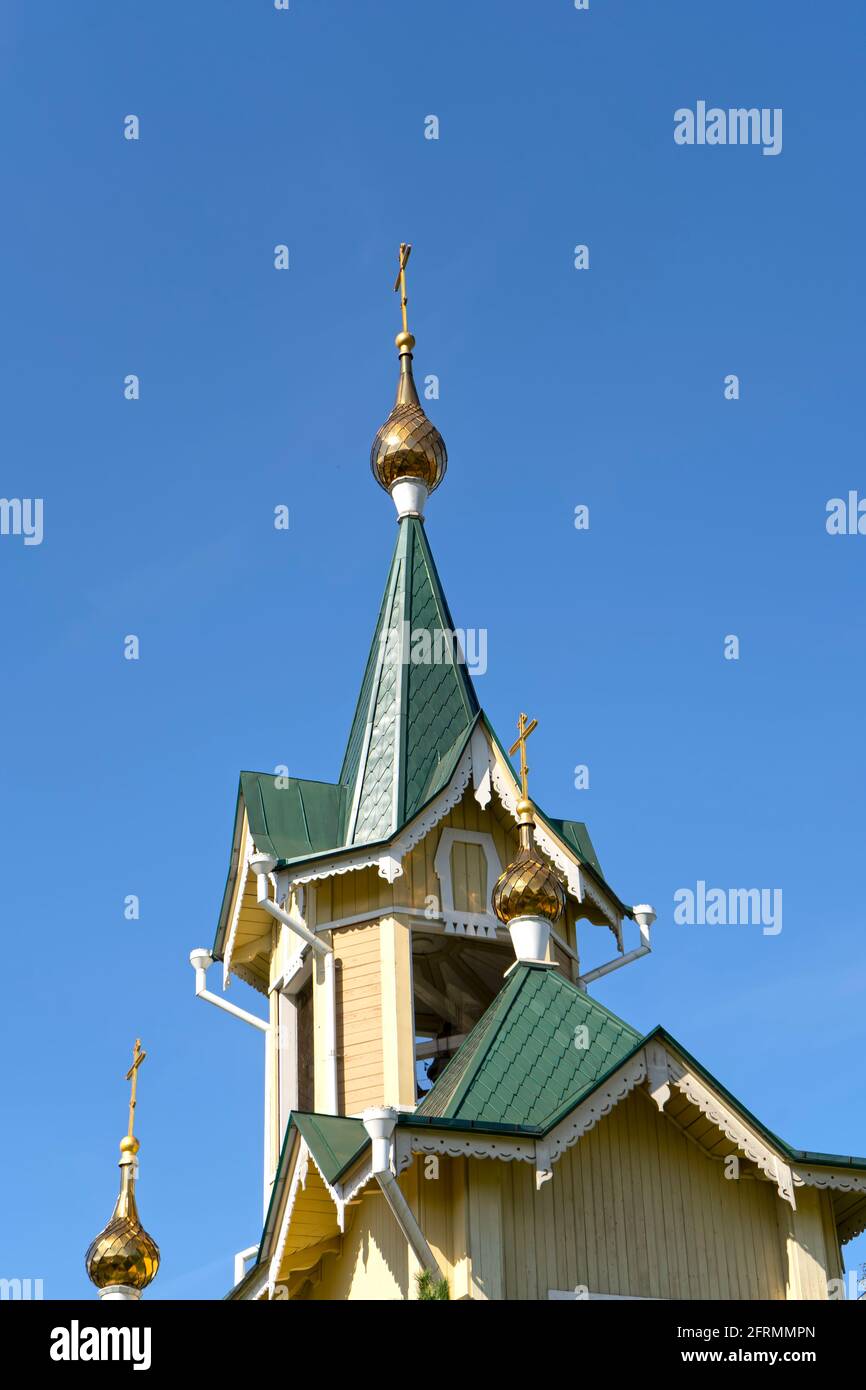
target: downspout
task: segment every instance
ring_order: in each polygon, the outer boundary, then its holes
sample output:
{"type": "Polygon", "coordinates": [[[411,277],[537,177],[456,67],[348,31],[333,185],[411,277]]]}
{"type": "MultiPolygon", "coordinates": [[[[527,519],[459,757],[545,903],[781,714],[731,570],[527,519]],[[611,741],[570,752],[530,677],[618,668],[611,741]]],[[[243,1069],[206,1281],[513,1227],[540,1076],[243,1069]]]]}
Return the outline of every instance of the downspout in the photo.
{"type": "Polygon", "coordinates": [[[437,1282],[443,1279],[442,1272],[400,1187],[392,1169],[393,1134],[397,1120],[397,1111],[389,1107],[375,1107],[362,1112],[362,1120],[371,1140],[371,1170],[400,1229],[418,1260],[437,1282]]]}
{"type": "Polygon", "coordinates": [[[270,1026],[269,1022],[235,1005],[206,989],[206,974],[213,962],[213,957],[210,951],[204,948],[197,948],[190,953],[190,964],[194,967],[196,981],[195,988],[196,997],[211,1003],[263,1032],[268,1033],[270,1026]]]}
{"type": "Polygon", "coordinates": [[[641,943],[639,947],[600,966],[580,976],[576,982],[579,987],[584,990],[589,983],[620,968],[625,965],[646,955],[651,952],[650,929],[657,915],[650,905],[639,905],[632,909],[633,914],[639,928],[641,943]]]}
{"type": "Polygon", "coordinates": [[[300,917],[281,908],[270,897],[268,877],[276,867],[276,859],[263,853],[256,853],[250,857],[249,864],[257,879],[257,903],[278,922],[286,926],[323,956],[331,954],[331,948],[310,930],[300,917]]]}

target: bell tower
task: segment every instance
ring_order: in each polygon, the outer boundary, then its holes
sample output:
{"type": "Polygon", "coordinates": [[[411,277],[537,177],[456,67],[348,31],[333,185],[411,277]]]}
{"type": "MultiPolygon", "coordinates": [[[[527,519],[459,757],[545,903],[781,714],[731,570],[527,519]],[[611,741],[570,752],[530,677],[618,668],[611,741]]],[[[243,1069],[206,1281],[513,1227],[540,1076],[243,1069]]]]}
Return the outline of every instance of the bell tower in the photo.
{"type": "Polygon", "coordinates": [[[396,339],[399,367],[395,405],[373,440],[370,468],[398,511],[396,541],[338,779],[333,783],[242,772],[229,876],[213,953],[195,953],[202,985],[210,959],[222,960],[224,988],[236,976],[266,996],[265,1198],[267,1202],[291,1113],[358,1117],[373,1106],[412,1111],[496,997],[518,949],[582,986],[577,922],[612,933],[614,955],[606,970],[646,952],[648,939],[626,955],[622,925],[635,914],[606,883],[584,824],[547,816],[527,799],[526,741],[537,726],[521,714],[517,742],[506,752],[480,706],[466,660],[467,634],[454,625],[427,536],[424,509],[447,471],[444,439],[421,407],[413,376],[414,337],[408,327],[406,274],[412,246],[402,244],[395,287],[401,296],[402,328],[396,339]],[[508,758],[520,752],[520,777],[508,758]]]}

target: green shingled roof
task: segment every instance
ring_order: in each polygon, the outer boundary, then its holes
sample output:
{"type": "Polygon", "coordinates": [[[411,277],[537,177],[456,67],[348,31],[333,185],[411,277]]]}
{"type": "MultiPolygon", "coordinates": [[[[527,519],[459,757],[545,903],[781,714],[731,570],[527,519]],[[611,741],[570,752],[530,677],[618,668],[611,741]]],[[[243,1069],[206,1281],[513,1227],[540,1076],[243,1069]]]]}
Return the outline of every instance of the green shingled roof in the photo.
{"type": "Polygon", "coordinates": [[[339,780],[345,791],[342,843],[374,843],[392,836],[446,783],[480,708],[464,662],[447,639],[454,626],[423,527],[419,518],[407,517],[400,521],[397,541],[339,780]]]}
{"type": "Polygon", "coordinates": [[[517,964],[502,989],[418,1108],[417,1115],[467,1121],[546,1128],[591,1092],[602,1077],[618,1066],[642,1040],[641,1035],[551,967],[517,964]]]}

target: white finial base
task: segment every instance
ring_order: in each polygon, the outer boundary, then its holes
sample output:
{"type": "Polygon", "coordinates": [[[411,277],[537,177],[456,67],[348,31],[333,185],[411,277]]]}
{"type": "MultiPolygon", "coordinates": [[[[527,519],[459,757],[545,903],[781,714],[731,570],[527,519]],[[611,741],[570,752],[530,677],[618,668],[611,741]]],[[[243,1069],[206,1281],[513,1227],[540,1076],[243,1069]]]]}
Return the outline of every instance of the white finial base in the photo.
{"type": "Polygon", "coordinates": [[[537,916],[524,915],[513,919],[507,925],[518,961],[529,963],[547,963],[547,955],[550,937],[550,924],[547,919],[537,916]]]}
{"type": "Polygon", "coordinates": [[[420,479],[412,478],[401,478],[390,487],[390,494],[394,502],[399,518],[407,516],[417,516],[423,518],[424,508],[429,493],[427,487],[420,479]]]}
{"type": "Polygon", "coordinates": [[[141,1291],[131,1286],[121,1285],[111,1285],[98,1289],[100,1301],[137,1301],[141,1299],[141,1291]]]}

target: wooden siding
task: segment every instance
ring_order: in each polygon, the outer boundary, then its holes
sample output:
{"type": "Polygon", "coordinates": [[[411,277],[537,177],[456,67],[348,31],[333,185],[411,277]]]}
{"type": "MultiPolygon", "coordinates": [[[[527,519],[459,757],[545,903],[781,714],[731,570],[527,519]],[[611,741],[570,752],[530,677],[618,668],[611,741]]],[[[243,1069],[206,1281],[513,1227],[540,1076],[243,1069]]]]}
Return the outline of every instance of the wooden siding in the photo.
{"type": "Polygon", "coordinates": [[[336,971],[336,1026],[338,1065],[337,1078],[338,1111],[343,1114],[358,1114],[368,1106],[382,1104],[384,1080],[381,960],[379,923],[341,929],[333,934],[336,971]]]}
{"type": "MultiPolygon", "coordinates": [[[[524,1163],[500,1164],[505,1298],[546,1300],[549,1289],[570,1290],[583,1285],[591,1292],[668,1299],[785,1299],[786,1269],[778,1215],[779,1199],[772,1184],[748,1176],[727,1180],[723,1163],[707,1158],[644,1094],[635,1092],[555,1163],[552,1178],[536,1193],[534,1169],[524,1163]]],[[[473,1159],[470,1186],[476,1181],[475,1169],[496,1166],[473,1159]]],[[[472,1253],[475,1260],[476,1232],[472,1230],[472,1253]]]]}
{"type": "MultiPolygon", "coordinates": [[[[365,1190],[357,1207],[350,1208],[351,1218],[339,1255],[324,1259],[315,1284],[305,1290],[305,1297],[314,1300],[403,1300],[416,1298],[415,1277],[420,1268],[381,1192],[373,1184],[365,1190]]],[[[467,1159],[443,1159],[435,1165],[420,1160],[400,1178],[401,1187],[450,1286],[452,1300],[468,1295],[469,1275],[466,1214],[466,1185],[467,1159]]]]}
{"type": "MultiPolygon", "coordinates": [[[[533,1165],[492,1159],[439,1157],[438,1165],[420,1156],[399,1183],[449,1283],[453,1299],[546,1301],[551,1290],[650,1298],[698,1300],[826,1299],[828,1278],[836,1278],[840,1268],[828,1193],[798,1188],[796,1212],[743,1162],[739,1179],[725,1178],[725,1164],[706,1155],[642,1093],[633,1093],[554,1164],[553,1177],[538,1190],[533,1165]]],[[[385,1201],[370,1187],[355,1207],[340,1252],[326,1258],[302,1296],[316,1299],[414,1299],[417,1263],[385,1201]]]]}

